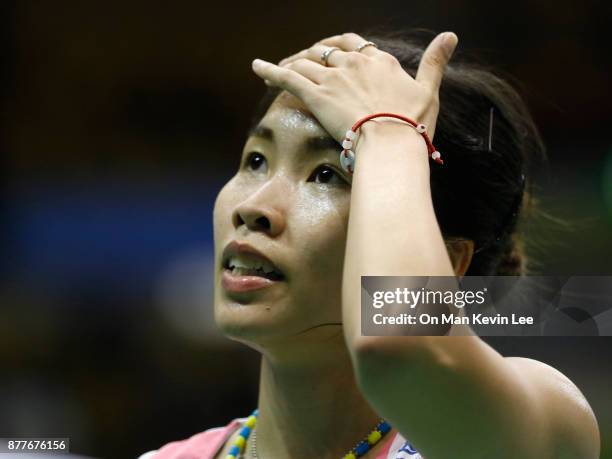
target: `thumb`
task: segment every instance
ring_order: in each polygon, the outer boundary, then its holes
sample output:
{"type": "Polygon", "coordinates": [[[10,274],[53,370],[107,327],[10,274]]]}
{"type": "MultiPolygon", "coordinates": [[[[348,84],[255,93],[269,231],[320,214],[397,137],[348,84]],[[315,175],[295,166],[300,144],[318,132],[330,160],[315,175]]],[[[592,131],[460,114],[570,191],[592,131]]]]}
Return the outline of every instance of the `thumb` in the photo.
{"type": "Polygon", "coordinates": [[[445,69],[458,43],[458,38],[456,34],[452,32],[445,32],[435,37],[425,50],[422,57],[417,71],[416,80],[429,87],[436,92],[438,91],[445,69]]]}

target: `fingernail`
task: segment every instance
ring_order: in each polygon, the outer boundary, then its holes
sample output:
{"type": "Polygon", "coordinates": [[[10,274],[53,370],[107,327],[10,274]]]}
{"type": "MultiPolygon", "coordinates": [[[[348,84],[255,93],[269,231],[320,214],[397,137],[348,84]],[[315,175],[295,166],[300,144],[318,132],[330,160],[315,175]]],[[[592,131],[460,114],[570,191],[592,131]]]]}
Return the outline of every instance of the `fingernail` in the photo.
{"type": "Polygon", "coordinates": [[[259,59],[254,59],[252,62],[252,67],[255,68],[260,68],[263,63],[263,61],[259,59]]]}
{"type": "Polygon", "coordinates": [[[450,56],[454,51],[458,42],[458,37],[452,32],[445,32],[443,35],[443,45],[450,56]]]}

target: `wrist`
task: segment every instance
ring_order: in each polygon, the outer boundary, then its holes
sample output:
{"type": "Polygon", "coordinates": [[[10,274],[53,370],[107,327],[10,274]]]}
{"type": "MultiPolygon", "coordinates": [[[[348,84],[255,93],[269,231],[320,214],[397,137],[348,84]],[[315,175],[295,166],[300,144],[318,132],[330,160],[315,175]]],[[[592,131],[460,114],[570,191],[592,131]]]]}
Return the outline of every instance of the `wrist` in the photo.
{"type": "Polygon", "coordinates": [[[369,149],[368,145],[376,144],[378,147],[393,148],[398,147],[404,151],[414,152],[419,155],[428,158],[427,144],[421,134],[417,132],[414,127],[402,121],[388,118],[381,120],[372,120],[363,124],[360,129],[360,138],[355,148],[356,155],[362,150],[369,149]]]}

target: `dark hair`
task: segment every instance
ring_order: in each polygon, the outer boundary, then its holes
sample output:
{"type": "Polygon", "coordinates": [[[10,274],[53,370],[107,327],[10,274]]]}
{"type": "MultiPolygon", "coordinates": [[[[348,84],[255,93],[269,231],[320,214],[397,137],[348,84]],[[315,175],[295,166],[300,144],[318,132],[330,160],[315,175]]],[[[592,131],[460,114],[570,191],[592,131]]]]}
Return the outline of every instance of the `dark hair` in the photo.
{"type": "MultiPolygon", "coordinates": [[[[482,65],[471,62],[456,53],[447,67],[440,89],[440,111],[437,123],[434,144],[442,152],[445,163],[442,167],[432,162],[431,173],[432,198],[437,219],[445,239],[466,238],[475,241],[475,252],[466,275],[521,275],[527,273],[527,260],[519,230],[520,216],[534,209],[532,171],[535,164],[545,158],[545,149],[537,128],[522,98],[510,84],[482,65]]],[[[361,35],[377,44],[380,49],[396,57],[406,72],[414,77],[423,52],[433,35],[418,30],[410,34],[377,36],[367,34],[361,35]]],[[[259,105],[254,121],[258,123],[280,91],[271,89],[259,105]]]]}

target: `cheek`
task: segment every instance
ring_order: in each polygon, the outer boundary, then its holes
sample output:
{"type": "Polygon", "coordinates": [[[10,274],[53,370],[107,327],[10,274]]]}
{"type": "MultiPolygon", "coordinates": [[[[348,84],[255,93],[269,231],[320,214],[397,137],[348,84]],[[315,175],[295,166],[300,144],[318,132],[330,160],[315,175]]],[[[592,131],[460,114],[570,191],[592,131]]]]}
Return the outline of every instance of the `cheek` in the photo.
{"type": "Polygon", "coordinates": [[[215,201],[213,212],[213,225],[215,246],[223,242],[224,235],[226,235],[232,224],[231,215],[235,205],[236,196],[234,190],[234,180],[232,179],[220,190],[215,201]]]}
{"type": "Polygon", "coordinates": [[[299,246],[302,257],[303,265],[315,269],[308,269],[306,276],[317,278],[311,280],[316,281],[318,285],[339,282],[342,272],[344,254],[345,248],[350,196],[346,191],[328,192],[325,197],[308,195],[301,200],[302,205],[296,207],[295,219],[300,228],[299,246]]]}

